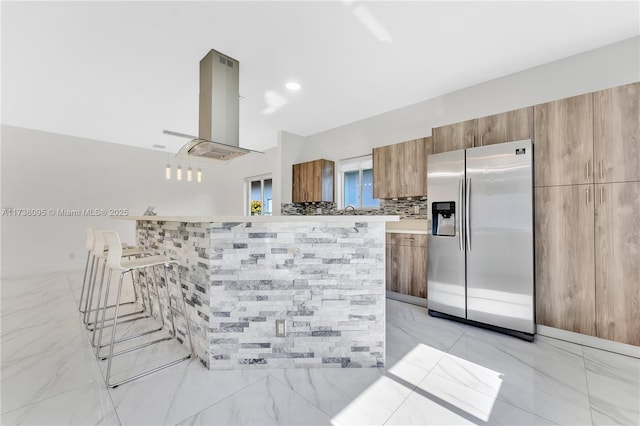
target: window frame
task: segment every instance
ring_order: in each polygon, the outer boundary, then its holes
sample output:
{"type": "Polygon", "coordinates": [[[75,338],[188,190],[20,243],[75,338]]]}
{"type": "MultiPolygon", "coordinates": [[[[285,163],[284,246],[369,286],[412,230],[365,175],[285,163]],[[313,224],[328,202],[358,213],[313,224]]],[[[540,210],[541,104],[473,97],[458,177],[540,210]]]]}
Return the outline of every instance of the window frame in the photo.
{"type": "MultiPolygon", "coordinates": [[[[252,190],[251,185],[253,182],[260,181],[260,195],[263,208],[259,216],[266,216],[264,213],[265,210],[264,207],[266,203],[265,196],[264,188],[265,184],[265,180],[271,180],[271,186],[272,196],[271,200],[273,205],[273,187],[274,189],[273,177],[271,173],[267,173],[269,174],[264,174],[245,178],[244,214],[246,216],[252,216],[251,212],[252,190]]],[[[273,206],[272,204],[270,214],[267,216],[273,216],[273,206]]]]}
{"type": "Polygon", "coordinates": [[[354,206],[357,210],[364,209],[379,209],[381,205],[375,206],[362,206],[363,196],[362,198],[363,186],[362,182],[363,176],[363,171],[369,169],[373,170],[373,158],[372,154],[368,154],[368,155],[353,157],[345,159],[339,161],[336,170],[336,174],[335,178],[337,183],[336,188],[336,195],[337,199],[336,206],[337,210],[344,210],[344,187],[345,181],[344,176],[345,172],[359,171],[359,184],[360,192],[359,196],[360,206],[354,206]]]}

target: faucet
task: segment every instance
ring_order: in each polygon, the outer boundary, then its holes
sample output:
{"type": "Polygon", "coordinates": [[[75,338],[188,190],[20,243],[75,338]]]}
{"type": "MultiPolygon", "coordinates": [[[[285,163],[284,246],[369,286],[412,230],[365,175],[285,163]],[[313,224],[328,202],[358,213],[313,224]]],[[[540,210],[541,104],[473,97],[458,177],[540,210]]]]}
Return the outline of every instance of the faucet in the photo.
{"type": "Polygon", "coordinates": [[[355,214],[355,207],[353,205],[349,205],[347,206],[346,206],[343,213],[344,215],[355,214]],[[351,213],[348,212],[350,211],[351,213]]]}

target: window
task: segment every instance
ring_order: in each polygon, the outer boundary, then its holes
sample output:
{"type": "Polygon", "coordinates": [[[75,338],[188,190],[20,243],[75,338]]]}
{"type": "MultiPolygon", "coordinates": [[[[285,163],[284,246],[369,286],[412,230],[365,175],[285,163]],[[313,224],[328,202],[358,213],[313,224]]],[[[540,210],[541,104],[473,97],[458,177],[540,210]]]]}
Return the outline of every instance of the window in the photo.
{"type": "Polygon", "coordinates": [[[248,192],[249,196],[248,205],[248,209],[249,215],[253,216],[257,215],[270,216],[272,215],[272,179],[270,175],[266,176],[262,176],[250,178],[247,179],[248,192]]]}
{"type": "Polygon", "coordinates": [[[364,208],[379,207],[379,200],[373,197],[373,179],[372,156],[366,156],[348,159],[340,162],[337,179],[338,181],[338,208],[342,209],[350,205],[356,208],[364,208]]]}

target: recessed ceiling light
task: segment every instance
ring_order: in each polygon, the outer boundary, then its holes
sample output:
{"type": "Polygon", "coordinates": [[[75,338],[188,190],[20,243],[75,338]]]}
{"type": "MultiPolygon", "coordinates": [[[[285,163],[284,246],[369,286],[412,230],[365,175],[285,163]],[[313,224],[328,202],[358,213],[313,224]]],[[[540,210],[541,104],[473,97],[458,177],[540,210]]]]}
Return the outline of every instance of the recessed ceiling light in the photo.
{"type": "Polygon", "coordinates": [[[289,90],[296,91],[300,89],[301,87],[299,83],[295,82],[289,82],[286,84],[286,88],[289,90]]]}

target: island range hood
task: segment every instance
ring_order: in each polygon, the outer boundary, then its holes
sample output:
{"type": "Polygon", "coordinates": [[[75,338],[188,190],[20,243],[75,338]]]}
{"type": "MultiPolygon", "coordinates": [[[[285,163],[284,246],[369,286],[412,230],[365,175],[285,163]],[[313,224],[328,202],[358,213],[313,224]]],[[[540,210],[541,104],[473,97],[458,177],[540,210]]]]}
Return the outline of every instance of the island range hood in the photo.
{"type": "Polygon", "coordinates": [[[250,152],[259,152],[239,147],[239,61],[212,49],[207,54],[200,62],[199,103],[199,135],[195,136],[166,130],[162,133],[193,139],[184,145],[176,155],[176,158],[191,160],[230,160],[250,152]]]}

